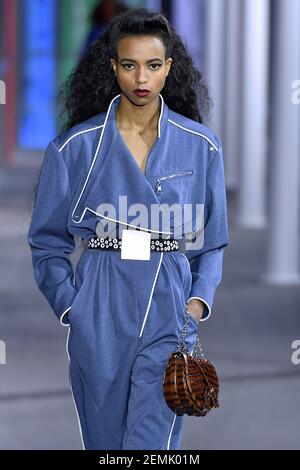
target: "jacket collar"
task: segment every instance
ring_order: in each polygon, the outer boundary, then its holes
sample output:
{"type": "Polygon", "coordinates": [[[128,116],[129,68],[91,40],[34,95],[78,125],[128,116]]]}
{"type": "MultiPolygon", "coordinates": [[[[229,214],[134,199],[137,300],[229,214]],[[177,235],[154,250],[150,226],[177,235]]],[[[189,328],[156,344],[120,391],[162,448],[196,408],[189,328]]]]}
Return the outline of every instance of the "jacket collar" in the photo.
{"type": "MultiPolygon", "coordinates": [[[[77,224],[81,222],[87,210],[96,213],[95,209],[101,200],[112,204],[116,208],[118,204],[117,199],[120,188],[122,194],[128,194],[128,204],[133,204],[138,201],[146,205],[153,203],[159,203],[157,196],[146,177],[142,173],[134,162],[129,158],[124,158],[123,151],[118,144],[119,140],[116,124],[116,113],[117,107],[120,101],[120,93],[112,99],[106,112],[102,130],[100,134],[95,153],[87,175],[83,184],[76,195],[74,208],[72,211],[72,221],[77,224]],[[116,175],[123,175],[124,177],[115,189],[116,175]],[[131,181],[135,181],[134,186],[131,181]]],[[[161,106],[160,107],[160,115],[158,121],[158,144],[162,140],[168,121],[168,108],[161,94],[159,94],[161,106]]],[[[158,154],[160,145],[156,145],[155,154],[158,154]]]]}
{"type": "MultiPolygon", "coordinates": [[[[163,96],[159,93],[160,103],[160,115],[158,121],[158,126],[157,130],[159,139],[161,138],[165,130],[167,124],[168,118],[168,107],[165,102],[163,96]]],[[[109,125],[110,122],[116,123],[116,114],[117,108],[120,102],[121,94],[118,94],[111,100],[107,111],[105,116],[104,127],[103,131],[105,131],[105,126],[109,125]]]]}

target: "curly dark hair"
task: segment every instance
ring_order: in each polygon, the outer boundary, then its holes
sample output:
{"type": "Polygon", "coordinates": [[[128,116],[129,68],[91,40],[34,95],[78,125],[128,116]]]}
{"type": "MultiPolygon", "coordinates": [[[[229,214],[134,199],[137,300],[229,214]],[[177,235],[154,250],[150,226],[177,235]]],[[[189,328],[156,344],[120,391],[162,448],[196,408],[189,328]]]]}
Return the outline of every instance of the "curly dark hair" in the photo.
{"type": "Polygon", "coordinates": [[[111,57],[117,60],[117,43],[123,36],[154,35],[160,38],[165,47],[165,58],[172,56],[173,60],[171,68],[166,80],[165,85],[161,93],[168,107],[177,112],[200,123],[207,121],[210,117],[210,111],[212,104],[208,89],[199,70],[194,67],[192,59],[181,39],[163,14],[144,8],[136,8],[116,15],[103,33],[94,41],[64,84],[60,87],[58,96],[60,104],[63,106],[62,113],[65,130],[99,113],[106,111],[111,100],[121,91],[118,85],[117,80],[110,62],[111,57]]]}
{"type": "MultiPolygon", "coordinates": [[[[208,86],[204,82],[202,75],[194,66],[192,59],[181,39],[163,14],[155,11],[143,8],[136,8],[115,15],[110,24],[102,35],[93,43],[64,83],[60,87],[58,95],[58,103],[62,110],[61,114],[65,124],[63,130],[67,130],[73,126],[101,112],[105,112],[111,100],[121,91],[118,84],[110,62],[110,58],[117,58],[117,44],[122,37],[130,35],[155,35],[161,39],[165,47],[165,58],[172,56],[173,61],[163,89],[161,93],[166,103],[172,110],[201,123],[208,122],[213,104],[209,94],[208,86]]],[[[39,182],[40,173],[33,190],[35,203],[39,182]]]]}

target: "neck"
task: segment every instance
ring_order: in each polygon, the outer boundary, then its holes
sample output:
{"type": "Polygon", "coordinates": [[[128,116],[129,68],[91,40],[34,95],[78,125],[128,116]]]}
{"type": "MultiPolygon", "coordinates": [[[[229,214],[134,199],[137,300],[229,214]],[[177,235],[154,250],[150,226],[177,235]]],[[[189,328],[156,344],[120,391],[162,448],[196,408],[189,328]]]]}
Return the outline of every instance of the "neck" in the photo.
{"type": "Polygon", "coordinates": [[[156,130],[158,126],[158,121],[160,113],[160,108],[159,104],[160,98],[158,97],[154,100],[147,104],[143,106],[138,106],[134,104],[127,99],[125,95],[121,94],[120,102],[116,110],[116,117],[117,125],[118,129],[131,130],[138,133],[142,133],[148,130],[156,130]]]}

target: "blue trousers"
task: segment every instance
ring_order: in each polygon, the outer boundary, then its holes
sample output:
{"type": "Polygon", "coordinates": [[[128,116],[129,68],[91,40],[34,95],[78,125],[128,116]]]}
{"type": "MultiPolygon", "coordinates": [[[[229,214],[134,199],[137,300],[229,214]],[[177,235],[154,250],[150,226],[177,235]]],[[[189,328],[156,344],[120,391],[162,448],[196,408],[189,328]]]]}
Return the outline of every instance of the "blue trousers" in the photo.
{"type": "MultiPolygon", "coordinates": [[[[185,304],[191,288],[191,274],[185,257],[180,253],[155,253],[151,262],[136,260],[120,260],[119,252],[93,252],[89,251],[79,270],[77,278],[79,290],[69,316],[70,325],[67,342],[70,384],[77,413],[84,448],[92,450],[137,449],[147,450],[180,449],[184,416],[177,416],[166,404],[163,394],[163,379],[168,357],[176,348],[184,322],[185,304]]],[[[186,343],[191,352],[196,338],[197,320],[191,314],[186,343]]]]}

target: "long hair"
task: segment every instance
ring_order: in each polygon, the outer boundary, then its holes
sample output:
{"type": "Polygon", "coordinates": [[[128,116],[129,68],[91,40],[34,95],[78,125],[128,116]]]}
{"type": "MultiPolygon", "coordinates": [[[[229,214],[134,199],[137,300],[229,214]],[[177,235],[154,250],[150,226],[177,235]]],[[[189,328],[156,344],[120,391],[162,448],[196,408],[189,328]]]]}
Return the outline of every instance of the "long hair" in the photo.
{"type": "Polygon", "coordinates": [[[137,8],[114,16],[110,24],[102,34],[91,45],[76,67],[71,73],[66,81],[60,88],[58,96],[62,109],[63,122],[65,130],[99,113],[106,111],[112,98],[121,92],[110,61],[111,57],[117,60],[117,45],[119,40],[125,36],[149,35],[159,37],[165,46],[165,60],[171,56],[173,61],[163,89],[161,93],[167,105],[170,109],[196,121],[202,123],[208,120],[212,103],[207,86],[204,82],[201,72],[194,67],[191,56],[179,36],[162,13],[142,8],[137,8]]]}
{"type": "MultiPolygon", "coordinates": [[[[61,109],[62,121],[65,122],[63,130],[67,130],[73,126],[99,113],[107,111],[110,101],[121,91],[111,65],[110,58],[117,60],[117,43],[123,36],[154,35],[161,39],[165,47],[165,59],[172,57],[173,61],[163,89],[161,93],[168,107],[176,112],[201,123],[208,121],[213,103],[209,95],[208,87],[204,82],[201,72],[194,67],[192,59],[184,44],[164,15],[158,12],[142,8],[128,10],[114,16],[110,24],[102,35],[92,43],[88,50],[70,74],[67,80],[61,85],[58,95],[58,103],[61,109]]],[[[33,191],[35,204],[39,183],[39,174],[33,191]]]]}

